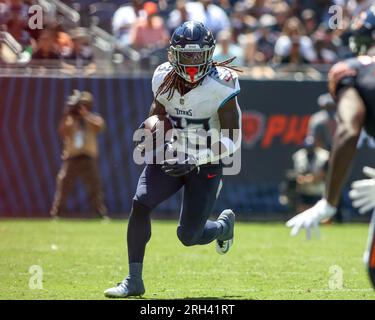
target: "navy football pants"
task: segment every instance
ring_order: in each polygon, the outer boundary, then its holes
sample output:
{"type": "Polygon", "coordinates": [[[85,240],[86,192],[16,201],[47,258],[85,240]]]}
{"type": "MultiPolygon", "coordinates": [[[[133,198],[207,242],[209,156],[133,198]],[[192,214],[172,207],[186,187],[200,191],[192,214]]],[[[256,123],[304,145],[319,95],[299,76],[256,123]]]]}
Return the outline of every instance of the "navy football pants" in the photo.
{"type": "Polygon", "coordinates": [[[222,167],[218,165],[206,166],[200,168],[199,173],[195,170],[185,176],[177,178],[169,176],[162,171],[160,165],[147,165],[144,169],[139,179],[136,193],[133,199],[133,204],[131,213],[129,219],[127,239],[128,245],[129,262],[143,262],[145,247],[151,236],[151,219],[150,214],[153,209],[162,202],[177,192],[184,186],[183,198],[177,234],[180,241],[187,246],[209,243],[217,238],[222,231],[221,225],[215,221],[209,221],[208,219],[212,212],[222,185],[222,167]]]}

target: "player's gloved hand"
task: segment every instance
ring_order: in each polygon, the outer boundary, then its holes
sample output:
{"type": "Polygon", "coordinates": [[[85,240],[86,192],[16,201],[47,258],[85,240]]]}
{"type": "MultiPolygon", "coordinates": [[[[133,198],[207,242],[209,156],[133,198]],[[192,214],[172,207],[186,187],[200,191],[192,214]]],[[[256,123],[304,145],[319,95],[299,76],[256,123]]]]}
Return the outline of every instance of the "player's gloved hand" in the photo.
{"type": "Polygon", "coordinates": [[[328,203],[326,199],[322,199],[316,203],[313,207],[297,215],[288,221],[287,220],[286,226],[292,228],[291,232],[291,236],[295,236],[299,233],[302,228],[306,229],[306,235],[307,239],[311,239],[311,229],[314,228],[317,234],[317,238],[319,235],[319,223],[324,220],[331,218],[336,213],[337,209],[328,203]]]}
{"type": "Polygon", "coordinates": [[[162,170],[167,174],[173,177],[180,177],[185,175],[197,168],[196,159],[192,156],[188,155],[186,159],[179,163],[176,162],[177,159],[169,159],[164,161],[162,165],[162,170]],[[191,162],[196,162],[194,163],[191,162]]]}
{"type": "MultiPolygon", "coordinates": [[[[172,157],[163,161],[161,169],[165,173],[173,177],[180,177],[185,175],[199,167],[196,158],[192,155],[185,153],[181,156],[172,157]]],[[[170,152],[170,154],[174,154],[174,149],[171,143],[169,141],[165,146],[166,153],[170,152]]]]}
{"type": "Polygon", "coordinates": [[[363,173],[371,179],[365,179],[356,181],[351,185],[352,189],[349,194],[350,198],[354,201],[352,203],[354,207],[359,208],[359,213],[363,214],[375,208],[375,169],[367,166],[363,168],[363,173]]]}

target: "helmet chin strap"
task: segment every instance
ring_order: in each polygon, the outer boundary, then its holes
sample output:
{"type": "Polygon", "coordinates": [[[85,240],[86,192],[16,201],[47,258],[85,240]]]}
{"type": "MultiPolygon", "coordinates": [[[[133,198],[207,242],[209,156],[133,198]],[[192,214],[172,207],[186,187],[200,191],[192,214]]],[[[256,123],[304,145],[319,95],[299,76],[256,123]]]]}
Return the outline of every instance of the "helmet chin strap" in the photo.
{"type": "Polygon", "coordinates": [[[198,67],[186,67],[185,69],[190,78],[191,83],[192,82],[195,82],[195,77],[198,72],[198,67]]]}

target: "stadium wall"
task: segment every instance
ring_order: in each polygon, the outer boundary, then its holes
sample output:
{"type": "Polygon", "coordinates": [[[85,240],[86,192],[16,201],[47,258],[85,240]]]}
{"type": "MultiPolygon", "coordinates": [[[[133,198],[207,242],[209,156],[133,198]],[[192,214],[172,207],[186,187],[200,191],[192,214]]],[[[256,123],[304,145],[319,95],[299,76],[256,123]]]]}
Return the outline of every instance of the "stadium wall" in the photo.
{"type": "MultiPolygon", "coordinates": [[[[74,88],[91,91],[95,98],[94,110],[103,115],[107,123],[107,130],[99,137],[100,153],[100,167],[107,206],[112,216],[122,217],[128,213],[131,205],[131,199],[136,187],[138,176],[142,168],[136,165],[132,160],[133,148],[132,133],[147,116],[152,99],[150,77],[136,78],[132,77],[118,78],[71,78],[1,77],[0,82],[0,121],[1,125],[0,140],[0,216],[48,216],[55,189],[55,178],[61,163],[61,145],[57,133],[57,125],[64,107],[64,101],[74,88]]],[[[242,167],[240,175],[227,177],[216,207],[217,211],[230,207],[241,213],[242,217],[251,217],[259,213],[267,219],[273,213],[286,213],[286,209],[278,203],[278,186],[283,178],[285,170],[291,167],[291,154],[300,148],[306,133],[309,116],[317,110],[316,98],[327,89],[324,81],[271,81],[241,80],[242,89],[239,100],[243,113],[243,130],[242,167]]],[[[67,204],[67,215],[88,214],[90,210],[83,185],[78,182],[67,204]]],[[[181,193],[159,206],[158,212],[168,214],[174,217],[178,211],[181,193]]],[[[360,152],[352,178],[360,176],[360,167],[371,159],[368,148],[364,147],[360,152]]]]}

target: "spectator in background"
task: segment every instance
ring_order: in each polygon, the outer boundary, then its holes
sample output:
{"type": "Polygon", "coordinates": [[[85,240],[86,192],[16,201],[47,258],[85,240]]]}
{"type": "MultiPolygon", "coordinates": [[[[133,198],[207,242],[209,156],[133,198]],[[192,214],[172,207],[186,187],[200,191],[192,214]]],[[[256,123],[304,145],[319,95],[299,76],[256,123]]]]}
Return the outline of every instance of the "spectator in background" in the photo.
{"type": "Polygon", "coordinates": [[[151,52],[161,48],[165,48],[168,43],[169,39],[169,35],[160,16],[157,15],[158,11],[158,8],[156,4],[152,2],[145,2],[143,9],[146,13],[146,18],[139,17],[134,24],[130,32],[129,39],[129,43],[134,49],[139,50],[146,50],[151,53],[151,52]]]}
{"type": "Polygon", "coordinates": [[[367,11],[363,12],[358,16],[353,19],[350,25],[350,31],[349,44],[350,48],[355,55],[366,55],[369,50],[374,51],[375,47],[375,33],[372,29],[372,27],[375,23],[375,2],[373,6],[367,11]]]}
{"type": "Polygon", "coordinates": [[[244,65],[243,52],[242,48],[237,45],[233,42],[233,37],[232,33],[228,30],[222,30],[218,35],[217,39],[218,43],[217,43],[213,57],[214,60],[219,61],[225,61],[235,57],[237,58],[233,62],[234,65],[242,66],[244,65]]]}
{"type": "Polygon", "coordinates": [[[46,72],[47,68],[55,68],[60,67],[60,56],[57,50],[56,39],[56,35],[53,29],[44,29],[39,36],[37,42],[37,46],[32,55],[31,66],[38,67],[40,72],[46,72]]]}
{"type": "Polygon", "coordinates": [[[215,36],[221,31],[230,29],[230,22],[228,17],[225,11],[217,5],[213,4],[213,0],[200,0],[196,4],[201,4],[202,10],[203,8],[203,13],[202,20],[199,20],[199,14],[195,20],[202,22],[215,36]]]}
{"type": "Polygon", "coordinates": [[[170,33],[170,34],[174,31],[176,27],[180,25],[182,22],[192,20],[190,17],[190,14],[186,5],[186,0],[177,0],[175,9],[170,12],[167,22],[167,26],[170,33]]]}
{"type": "Polygon", "coordinates": [[[304,148],[296,152],[293,156],[294,169],[297,174],[297,192],[300,196],[300,208],[296,210],[300,212],[315,204],[316,200],[321,198],[324,193],[325,179],[329,157],[329,152],[321,148],[315,144],[315,140],[311,137],[308,137],[305,142],[304,148]]]}
{"type": "Polygon", "coordinates": [[[59,125],[59,133],[63,141],[63,149],[62,156],[63,162],[57,177],[57,184],[53,204],[50,213],[51,217],[56,218],[61,214],[67,198],[78,178],[82,179],[88,191],[89,198],[93,208],[98,215],[103,218],[108,218],[107,214],[107,210],[104,203],[99,171],[97,163],[98,153],[97,136],[103,129],[105,125],[104,120],[101,116],[92,112],[93,102],[93,98],[91,93],[74,90],[74,94],[68,98],[67,106],[59,125]]]}
{"type": "Polygon", "coordinates": [[[22,62],[28,62],[31,58],[33,50],[36,46],[36,42],[31,36],[27,29],[28,27],[27,23],[28,19],[28,7],[23,1],[19,0],[13,0],[9,2],[9,15],[7,20],[6,25],[5,31],[9,32],[14,38],[23,48],[23,55],[22,62]]]}
{"type": "Polygon", "coordinates": [[[249,5],[248,13],[252,16],[258,19],[263,15],[266,14],[272,14],[272,10],[270,6],[269,7],[270,2],[266,0],[254,0],[250,6],[249,5]]]}
{"type": "Polygon", "coordinates": [[[60,59],[65,58],[71,57],[74,49],[74,44],[72,38],[65,32],[63,30],[61,25],[55,22],[47,24],[45,29],[42,29],[38,38],[36,48],[32,56],[32,65],[42,66],[45,65],[46,67],[50,66],[55,67],[60,65],[60,59]]]}
{"type": "Polygon", "coordinates": [[[329,20],[333,14],[328,11],[330,7],[336,4],[334,0],[294,0],[292,1],[292,5],[293,11],[295,16],[300,17],[301,17],[303,11],[307,9],[311,9],[315,14],[317,24],[319,24],[323,23],[328,25],[329,20]]]}
{"type": "Polygon", "coordinates": [[[233,4],[238,1],[236,0],[232,1],[228,0],[218,0],[214,1],[220,8],[224,10],[228,17],[229,16],[230,16],[233,10],[233,4]]]}
{"type": "Polygon", "coordinates": [[[175,9],[177,6],[177,2],[179,1],[173,0],[158,0],[155,2],[157,2],[159,10],[159,15],[163,18],[164,22],[166,22],[171,11],[175,9]]]}
{"type": "Polygon", "coordinates": [[[276,23],[272,30],[273,31],[280,34],[281,33],[286,22],[291,15],[291,10],[288,4],[284,1],[279,1],[281,2],[276,3],[273,8],[273,13],[275,17],[276,21],[276,23]]]}
{"type": "Polygon", "coordinates": [[[29,7],[32,3],[32,1],[22,0],[7,0],[9,7],[11,11],[16,10],[21,12],[22,16],[26,17],[27,15],[28,9],[29,7]]]}
{"type": "Polygon", "coordinates": [[[328,167],[329,153],[328,151],[321,148],[316,145],[312,136],[306,138],[303,148],[298,151],[292,156],[294,172],[296,176],[297,207],[296,208],[297,212],[301,212],[311,207],[323,196],[325,188],[325,179],[328,167]]]}
{"type": "Polygon", "coordinates": [[[247,56],[249,63],[258,63],[262,64],[267,63],[271,61],[274,55],[274,49],[277,38],[277,34],[271,30],[276,23],[276,19],[271,15],[265,14],[260,17],[259,21],[258,28],[253,34],[251,40],[248,44],[247,51],[248,56],[247,56]]]}
{"type": "Polygon", "coordinates": [[[303,26],[299,19],[295,17],[293,17],[287,20],[282,33],[275,45],[275,63],[290,63],[295,64],[308,63],[312,63],[316,61],[317,57],[312,40],[305,35],[305,31],[303,26]]]}
{"type": "Polygon", "coordinates": [[[352,17],[356,17],[358,16],[363,12],[368,10],[374,2],[373,0],[349,0],[347,1],[347,5],[346,7],[349,13],[352,17]]]}
{"type": "Polygon", "coordinates": [[[315,13],[313,10],[309,9],[305,9],[302,13],[302,22],[306,30],[306,34],[309,36],[310,36],[316,31],[317,27],[317,23],[315,19],[315,13]]]}
{"type": "Polygon", "coordinates": [[[131,3],[120,7],[114,14],[112,24],[113,33],[117,40],[120,46],[126,46],[130,45],[129,35],[132,25],[136,23],[137,19],[140,17],[145,17],[145,13],[143,9],[144,0],[132,0],[131,3]]]}
{"type": "Polygon", "coordinates": [[[317,63],[332,64],[338,60],[337,48],[334,42],[334,34],[331,29],[330,29],[325,25],[321,25],[318,29],[312,36],[317,54],[317,63]]]}
{"type": "Polygon", "coordinates": [[[293,214],[296,212],[301,212],[315,204],[316,200],[321,198],[325,190],[325,178],[327,171],[329,156],[329,152],[315,144],[315,139],[311,136],[307,136],[303,147],[292,155],[293,169],[287,170],[285,179],[280,186],[280,195],[279,200],[281,204],[287,206],[293,214]]]}
{"type": "Polygon", "coordinates": [[[72,31],[71,36],[73,43],[73,49],[64,56],[63,66],[67,72],[74,73],[78,70],[84,69],[85,74],[90,74],[96,71],[96,65],[94,59],[93,50],[91,44],[91,38],[87,30],[87,29],[78,27],[72,31]]]}
{"type": "Polygon", "coordinates": [[[74,46],[73,41],[70,35],[64,31],[61,25],[62,24],[55,24],[50,27],[51,29],[55,34],[54,38],[55,38],[56,45],[56,49],[58,53],[61,57],[69,56],[73,50],[74,46]]]}
{"type": "Polygon", "coordinates": [[[37,41],[37,45],[36,49],[33,53],[32,57],[33,63],[39,64],[44,63],[45,63],[45,60],[55,60],[55,62],[59,59],[59,55],[57,50],[55,34],[53,30],[50,30],[47,29],[43,30],[37,41]]]}
{"type": "Polygon", "coordinates": [[[317,103],[320,109],[320,110],[312,115],[309,120],[308,127],[307,137],[312,137],[314,140],[317,146],[327,150],[331,150],[332,140],[336,130],[336,104],[332,97],[328,92],[319,96],[317,100],[317,103]]]}
{"type": "MultiPolygon", "coordinates": [[[[159,31],[155,32],[154,23],[146,23],[148,12],[152,12],[159,6],[157,14],[160,18],[154,20],[165,21],[169,31],[173,30],[185,20],[195,20],[203,23],[217,36],[222,30],[232,30],[233,45],[238,45],[242,48],[244,63],[254,64],[259,63],[267,63],[271,61],[278,62],[298,64],[303,63],[319,63],[330,64],[339,59],[350,56],[349,43],[350,36],[349,23],[353,16],[358,18],[375,1],[371,0],[190,0],[160,0],[149,2],[146,6],[144,0],[129,0],[114,13],[112,22],[113,32],[118,41],[119,48],[133,44],[135,48],[140,48],[145,50],[141,60],[152,60],[156,57],[160,59],[162,49],[148,58],[143,57],[152,52],[141,38],[135,40],[133,31],[137,29],[138,35],[147,34],[146,30],[151,30],[150,35],[151,40],[159,31]],[[337,4],[343,7],[343,28],[332,30],[328,27],[328,22],[332,15],[328,11],[329,5],[337,4]],[[266,20],[277,20],[271,27],[265,24],[266,20]]],[[[40,44],[37,45],[38,39],[43,30],[32,30],[27,27],[28,8],[38,0],[0,0],[0,26],[2,30],[8,30],[23,47],[23,52],[20,59],[18,54],[7,62],[17,61],[26,62],[30,58],[33,51],[37,49],[40,55],[40,44]]],[[[56,36],[58,47],[57,51],[62,57],[71,56],[77,45],[61,28],[56,36]]],[[[55,28],[51,25],[51,20],[56,22],[56,12],[53,8],[44,13],[43,19],[44,29],[55,28]]],[[[72,59],[81,64],[91,64],[89,55],[83,54],[83,59],[72,59]]],[[[165,37],[161,36],[161,43],[165,42],[165,37]]],[[[86,53],[91,50],[87,47],[86,53]]],[[[159,43],[154,47],[160,47],[159,43]]]]}
{"type": "Polygon", "coordinates": [[[216,36],[220,31],[230,29],[230,21],[225,11],[218,6],[214,4],[212,0],[200,0],[196,2],[184,2],[184,0],[180,0],[178,3],[178,8],[171,12],[168,21],[168,27],[170,32],[183,23],[185,18],[196,21],[201,22],[216,36]]]}
{"type": "Polygon", "coordinates": [[[2,32],[5,28],[8,20],[9,19],[10,11],[9,12],[10,5],[8,1],[9,0],[0,0],[0,29],[2,32]]]}
{"type": "Polygon", "coordinates": [[[232,31],[235,41],[239,42],[243,41],[246,42],[246,37],[249,32],[256,26],[256,18],[250,16],[247,12],[247,7],[245,3],[241,2],[236,2],[233,7],[233,10],[231,14],[230,19],[232,31]]]}

